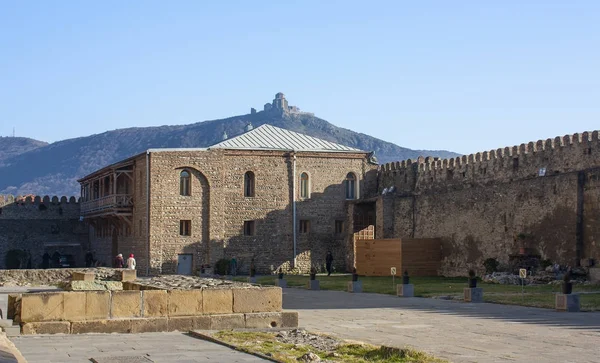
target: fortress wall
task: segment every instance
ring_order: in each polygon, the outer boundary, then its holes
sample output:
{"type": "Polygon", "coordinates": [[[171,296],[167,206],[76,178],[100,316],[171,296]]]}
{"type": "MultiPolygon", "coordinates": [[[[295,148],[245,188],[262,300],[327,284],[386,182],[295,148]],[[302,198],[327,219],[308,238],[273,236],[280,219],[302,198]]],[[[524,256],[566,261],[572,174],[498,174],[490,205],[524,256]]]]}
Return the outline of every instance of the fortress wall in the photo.
{"type": "Polygon", "coordinates": [[[541,254],[542,258],[563,264],[576,265],[578,232],[578,210],[582,212],[581,257],[600,260],[600,148],[598,132],[594,131],[508,148],[447,160],[419,159],[381,165],[379,172],[380,189],[396,186],[396,190],[381,197],[393,217],[385,217],[393,224],[385,226],[385,238],[441,238],[443,247],[442,273],[448,275],[465,275],[470,267],[482,272],[484,259],[492,257],[507,263],[510,256],[518,253],[523,243],[515,238],[520,233],[531,235],[530,247],[541,254]],[[545,176],[540,175],[539,168],[546,168],[545,176]]]}
{"type": "MultiPolygon", "coordinates": [[[[0,195],[0,268],[6,268],[6,253],[13,249],[31,252],[31,263],[33,268],[41,267],[43,252],[52,253],[57,250],[62,254],[69,254],[74,256],[76,263],[83,264],[83,250],[87,247],[88,233],[84,223],[79,221],[80,207],[78,200],[74,197],[29,196],[25,198],[15,197],[11,195],[0,195]]],[[[24,261],[25,268],[28,261],[24,261]]]]}

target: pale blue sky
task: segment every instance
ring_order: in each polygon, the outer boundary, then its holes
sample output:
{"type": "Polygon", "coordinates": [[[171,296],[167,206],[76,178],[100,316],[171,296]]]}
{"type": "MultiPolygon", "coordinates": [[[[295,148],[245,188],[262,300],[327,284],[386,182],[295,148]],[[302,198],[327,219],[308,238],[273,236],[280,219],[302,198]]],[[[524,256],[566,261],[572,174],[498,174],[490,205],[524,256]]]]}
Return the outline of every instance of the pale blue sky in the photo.
{"type": "Polygon", "coordinates": [[[125,127],[191,123],[248,113],[251,106],[259,109],[279,91],[285,92],[290,103],[342,127],[369,134],[409,148],[440,149],[469,153],[550,137],[600,128],[600,1],[292,1],[0,1],[0,136],[10,135],[15,125],[17,134],[51,142],[125,127]]]}

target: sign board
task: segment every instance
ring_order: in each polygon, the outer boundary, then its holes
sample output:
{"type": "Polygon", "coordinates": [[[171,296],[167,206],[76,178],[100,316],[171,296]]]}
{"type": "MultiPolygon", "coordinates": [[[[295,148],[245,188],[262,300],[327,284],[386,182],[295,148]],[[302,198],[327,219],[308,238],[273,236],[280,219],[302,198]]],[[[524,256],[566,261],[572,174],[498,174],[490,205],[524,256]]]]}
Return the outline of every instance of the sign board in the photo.
{"type": "Polygon", "coordinates": [[[391,267],[391,275],[395,276],[396,274],[396,267],[391,267]]]}
{"type": "Polygon", "coordinates": [[[523,269],[519,269],[519,274],[520,278],[526,278],[527,276],[527,270],[522,268],[523,269]]]}
{"type": "Polygon", "coordinates": [[[540,168],[538,174],[540,176],[545,176],[546,174],[546,168],[540,168]]]}

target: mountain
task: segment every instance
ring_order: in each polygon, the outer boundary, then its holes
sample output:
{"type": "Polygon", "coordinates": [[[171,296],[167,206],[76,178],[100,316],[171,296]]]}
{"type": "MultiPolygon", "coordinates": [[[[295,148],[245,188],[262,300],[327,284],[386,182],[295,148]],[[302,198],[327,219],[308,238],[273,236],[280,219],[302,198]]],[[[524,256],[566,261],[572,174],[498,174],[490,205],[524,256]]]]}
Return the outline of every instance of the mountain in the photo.
{"type": "Polygon", "coordinates": [[[10,158],[24,153],[37,148],[48,145],[48,143],[28,138],[22,137],[0,137],[0,167],[4,166],[5,160],[10,158]]]}
{"type": "Polygon", "coordinates": [[[230,137],[243,133],[246,125],[250,123],[255,127],[264,124],[269,124],[341,144],[369,151],[374,151],[380,163],[424,156],[454,157],[459,154],[446,151],[411,150],[361,133],[338,127],[309,113],[281,111],[273,109],[224,119],[200,122],[188,125],[119,129],[85,137],[65,140],[31,149],[22,153],[16,153],[4,159],[4,163],[0,168],[0,193],[48,195],[79,195],[78,179],[98,169],[151,148],[206,147],[222,141],[224,132],[230,137]]]}

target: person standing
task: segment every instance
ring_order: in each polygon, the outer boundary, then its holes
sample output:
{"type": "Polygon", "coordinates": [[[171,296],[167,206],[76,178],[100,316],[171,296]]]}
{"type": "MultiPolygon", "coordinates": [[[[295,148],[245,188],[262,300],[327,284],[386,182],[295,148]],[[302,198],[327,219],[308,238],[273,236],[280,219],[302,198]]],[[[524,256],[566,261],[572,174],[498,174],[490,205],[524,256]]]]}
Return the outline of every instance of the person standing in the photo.
{"type": "Polygon", "coordinates": [[[114,266],[116,268],[124,268],[125,262],[123,258],[122,254],[118,254],[115,259],[114,266]]]}
{"type": "Polygon", "coordinates": [[[329,276],[331,275],[333,258],[331,251],[327,251],[326,258],[326,269],[328,273],[328,277],[329,276]]]}
{"type": "Polygon", "coordinates": [[[48,269],[50,266],[50,262],[51,258],[50,254],[47,251],[43,254],[42,259],[42,268],[44,269],[48,269]]]}
{"type": "Polygon", "coordinates": [[[134,270],[136,267],[136,261],[134,257],[134,254],[130,254],[128,259],[127,260],[127,268],[130,269],[134,270]]]}

